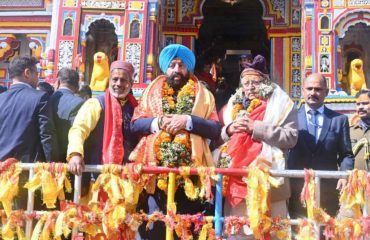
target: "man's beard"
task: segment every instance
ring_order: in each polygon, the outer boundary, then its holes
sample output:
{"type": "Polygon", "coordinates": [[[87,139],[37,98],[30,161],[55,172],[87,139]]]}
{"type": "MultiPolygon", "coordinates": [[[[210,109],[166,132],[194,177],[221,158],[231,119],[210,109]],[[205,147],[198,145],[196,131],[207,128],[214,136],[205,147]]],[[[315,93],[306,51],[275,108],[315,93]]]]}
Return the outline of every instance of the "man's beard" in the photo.
{"type": "Polygon", "coordinates": [[[176,91],[180,90],[187,82],[189,78],[189,74],[186,74],[185,76],[180,73],[175,73],[173,74],[167,78],[167,81],[170,86],[171,87],[176,91]],[[180,78],[179,80],[175,80],[175,76],[176,77],[179,76],[180,78]]]}

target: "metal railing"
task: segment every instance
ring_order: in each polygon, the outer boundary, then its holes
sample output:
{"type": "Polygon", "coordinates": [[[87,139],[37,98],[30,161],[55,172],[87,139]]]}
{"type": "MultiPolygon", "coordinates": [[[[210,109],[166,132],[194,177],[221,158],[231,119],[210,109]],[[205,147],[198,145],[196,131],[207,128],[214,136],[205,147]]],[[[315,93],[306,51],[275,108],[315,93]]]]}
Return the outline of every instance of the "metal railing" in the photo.
{"type": "MultiPolygon", "coordinates": [[[[218,238],[222,237],[224,219],[222,215],[222,211],[223,207],[222,202],[222,191],[223,175],[245,177],[247,174],[247,169],[235,169],[215,168],[214,173],[218,175],[218,180],[216,184],[215,199],[215,213],[213,219],[216,236],[218,238]]],[[[316,206],[320,208],[320,178],[329,179],[347,178],[350,173],[343,171],[317,171],[314,171],[316,192],[316,206]]],[[[174,181],[176,174],[180,174],[180,170],[176,168],[143,166],[141,172],[143,174],[154,174],[169,173],[169,181],[174,181]]],[[[271,175],[275,177],[294,178],[304,178],[304,170],[284,170],[280,171],[274,170],[270,170],[271,175]]],[[[75,176],[74,185],[74,193],[73,202],[78,203],[80,202],[81,188],[81,184],[82,176],[75,176]]],[[[34,208],[34,195],[32,191],[28,191],[27,209],[27,213],[33,212],[34,208]]],[[[100,173],[103,169],[103,165],[86,165],[84,172],[95,173],[100,173]]],[[[29,179],[33,178],[35,164],[25,163],[21,163],[22,170],[29,170],[29,179]]],[[[32,220],[28,220],[26,224],[26,238],[29,239],[32,233],[32,220]]],[[[172,230],[167,229],[166,240],[172,240],[173,238],[172,230]]],[[[196,168],[191,168],[189,174],[192,175],[198,175],[198,172],[196,168]]],[[[297,220],[293,219],[290,219],[290,224],[297,224],[297,220]]],[[[173,201],[174,196],[168,195],[169,202],[173,201]]],[[[364,215],[367,216],[368,211],[364,208],[364,215]]]]}

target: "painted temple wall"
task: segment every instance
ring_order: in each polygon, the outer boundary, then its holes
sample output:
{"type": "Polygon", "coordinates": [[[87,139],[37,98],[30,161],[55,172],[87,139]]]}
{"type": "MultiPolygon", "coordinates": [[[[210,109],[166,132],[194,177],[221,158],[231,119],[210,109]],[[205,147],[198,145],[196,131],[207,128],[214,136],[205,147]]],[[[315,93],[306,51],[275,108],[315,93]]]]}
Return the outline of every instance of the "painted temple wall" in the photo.
{"type": "Polygon", "coordinates": [[[370,22],[370,3],[362,1],[352,0],[345,1],[341,0],[331,0],[309,1],[305,0],[303,6],[305,19],[314,21],[311,27],[305,28],[302,32],[302,36],[304,36],[303,49],[306,59],[304,66],[304,75],[314,72],[319,72],[326,76],[329,81],[329,86],[332,91],[340,91],[344,90],[341,86],[341,80],[345,78],[348,71],[348,66],[346,57],[351,50],[361,51],[364,62],[365,75],[369,80],[370,74],[370,49],[367,43],[370,35],[370,30],[366,27],[370,22]],[[364,26],[358,26],[362,23],[364,26]],[[307,18],[310,14],[312,17],[307,18]]]}
{"type": "MultiPolygon", "coordinates": [[[[42,31],[33,30],[37,33],[47,34],[39,39],[42,50],[40,58],[43,62],[42,67],[45,72],[44,77],[50,76],[50,81],[53,81],[58,69],[63,66],[71,66],[77,68],[81,68],[78,58],[79,54],[83,55],[84,41],[84,35],[89,27],[85,18],[88,14],[92,18],[112,18],[117,29],[119,58],[128,60],[133,63],[138,73],[135,86],[138,95],[159,72],[157,65],[157,60],[160,50],[167,44],[176,42],[186,45],[194,50],[194,46],[203,18],[201,8],[206,0],[196,0],[192,1],[182,0],[177,1],[169,0],[132,1],[126,0],[123,7],[116,9],[102,8],[104,2],[118,3],[123,1],[117,1],[51,0],[45,0],[46,8],[37,11],[43,14],[48,13],[48,24],[44,18],[42,31]],[[138,38],[129,38],[129,24],[136,16],[140,21],[140,33],[138,38]],[[63,22],[70,17],[73,21],[73,36],[62,36],[63,22]],[[53,3],[59,4],[57,19],[51,28],[53,3]],[[97,2],[102,5],[96,5],[90,8],[86,6],[87,2],[97,2]],[[49,41],[55,37],[55,42],[49,41]],[[49,36],[52,31],[54,36],[49,36]]],[[[301,40],[302,18],[302,10],[304,6],[297,0],[288,1],[284,0],[273,1],[267,0],[258,0],[263,7],[263,19],[271,45],[270,66],[272,78],[296,99],[300,98],[300,83],[306,69],[304,67],[305,55],[310,39],[301,40]]],[[[17,21],[16,16],[23,14],[15,11],[13,22],[17,21]]],[[[7,28],[8,32],[20,28],[16,25],[12,28],[7,28]]],[[[4,84],[5,77],[0,75],[0,84],[4,84]]],[[[340,9],[336,9],[333,16],[340,15],[340,9]]],[[[4,28],[0,25],[0,35],[4,28]]]]}

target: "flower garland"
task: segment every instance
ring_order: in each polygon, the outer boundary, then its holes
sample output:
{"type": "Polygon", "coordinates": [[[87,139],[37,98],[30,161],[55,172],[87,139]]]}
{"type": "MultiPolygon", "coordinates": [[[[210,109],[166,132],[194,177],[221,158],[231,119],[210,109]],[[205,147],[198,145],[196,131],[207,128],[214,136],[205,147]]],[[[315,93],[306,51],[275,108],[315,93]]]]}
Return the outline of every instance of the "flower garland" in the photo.
{"type": "Polygon", "coordinates": [[[163,85],[162,92],[162,103],[163,113],[168,114],[191,114],[195,98],[195,82],[191,79],[188,80],[188,81],[181,89],[178,93],[176,97],[177,101],[175,104],[174,94],[174,90],[172,89],[166,81],[163,85]]]}
{"type": "Polygon", "coordinates": [[[249,114],[255,109],[259,106],[260,106],[262,102],[261,101],[259,98],[255,98],[248,102],[247,106],[244,107],[243,102],[243,101],[245,97],[242,88],[239,88],[236,92],[234,96],[234,98],[232,102],[233,104],[232,113],[232,120],[234,120],[241,116],[243,116],[247,113],[249,114]]]}
{"type": "MultiPolygon", "coordinates": [[[[190,134],[184,130],[179,131],[174,135],[170,134],[163,130],[162,130],[156,139],[154,145],[154,149],[156,156],[158,166],[175,167],[188,166],[192,165],[190,134]]],[[[194,103],[196,91],[196,87],[195,82],[190,78],[187,83],[183,86],[176,96],[177,101],[176,104],[174,96],[175,92],[173,88],[172,89],[166,81],[163,85],[162,92],[162,106],[164,114],[184,114],[186,115],[191,114],[194,103]]],[[[166,192],[167,186],[167,177],[165,173],[158,176],[157,187],[166,192]]]]}

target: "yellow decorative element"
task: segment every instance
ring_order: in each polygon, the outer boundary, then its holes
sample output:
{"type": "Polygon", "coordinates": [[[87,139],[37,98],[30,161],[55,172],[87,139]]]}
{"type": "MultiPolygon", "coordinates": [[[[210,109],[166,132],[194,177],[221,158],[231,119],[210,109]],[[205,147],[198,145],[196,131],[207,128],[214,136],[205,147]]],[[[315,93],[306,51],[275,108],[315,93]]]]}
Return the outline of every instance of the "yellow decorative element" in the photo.
{"type": "Polygon", "coordinates": [[[153,54],[148,54],[147,59],[147,64],[149,65],[153,65],[153,54]]]}
{"type": "Polygon", "coordinates": [[[199,236],[198,240],[216,240],[213,229],[213,226],[212,219],[207,219],[207,223],[203,224],[203,226],[199,234],[199,236]]]}
{"type": "Polygon", "coordinates": [[[119,228],[126,218],[126,207],[124,203],[122,202],[118,204],[113,204],[109,202],[105,205],[104,212],[102,222],[103,233],[104,232],[108,239],[116,239],[115,237],[117,232],[119,228]]]}
{"type": "Polygon", "coordinates": [[[352,150],[354,155],[356,156],[361,149],[364,148],[365,151],[364,155],[364,159],[362,159],[366,162],[369,156],[370,151],[369,150],[369,142],[366,137],[362,137],[353,147],[352,150]]]}
{"type": "MultiPolygon", "coordinates": [[[[5,78],[6,76],[6,70],[4,69],[0,69],[0,78],[5,78]]],[[[1,56],[0,55],[0,57],[1,57],[1,56]]]]}
{"type": "Polygon", "coordinates": [[[5,240],[13,240],[14,238],[14,232],[11,227],[11,219],[8,219],[7,223],[4,226],[3,224],[2,231],[2,238],[5,240]]]}
{"type": "Polygon", "coordinates": [[[51,25],[51,21],[47,22],[31,22],[33,21],[27,22],[14,22],[0,21],[0,27],[20,27],[18,26],[27,27],[50,27],[51,25]]]}
{"type": "Polygon", "coordinates": [[[261,105],[261,100],[256,98],[254,99],[253,99],[247,109],[247,110],[248,113],[252,113],[254,109],[255,109],[259,106],[261,105]]]}
{"type": "Polygon", "coordinates": [[[305,206],[307,210],[307,216],[310,220],[314,218],[314,208],[316,204],[315,203],[315,187],[314,176],[314,172],[312,169],[308,170],[305,169],[305,174],[304,178],[305,181],[304,186],[301,193],[301,201],[305,206]]]}
{"type": "Polygon", "coordinates": [[[351,95],[353,96],[357,95],[355,94],[362,89],[366,89],[367,88],[366,85],[365,77],[363,67],[363,61],[360,59],[355,59],[351,61],[350,68],[348,75],[348,84],[350,85],[351,95]]]}
{"type": "Polygon", "coordinates": [[[235,120],[240,110],[241,111],[243,109],[243,105],[241,103],[237,103],[233,105],[232,114],[232,119],[235,120]]]}
{"type": "Polygon", "coordinates": [[[203,199],[205,198],[208,201],[212,201],[213,196],[212,193],[211,184],[212,186],[212,179],[217,181],[218,178],[216,174],[215,173],[215,168],[213,167],[208,168],[204,167],[198,167],[197,169],[201,185],[200,186],[199,197],[203,199]]]}
{"type": "Polygon", "coordinates": [[[347,184],[345,187],[343,192],[341,193],[340,200],[341,205],[348,209],[352,209],[352,210],[354,214],[355,218],[359,218],[363,215],[362,214],[361,208],[366,204],[365,199],[366,190],[367,182],[367,172],[362,170],[355,169],[350,172],[350,173],[347,184]]]}
{"type": "Polygon", "coordinates": [[[353,219],[349,218],[345,218],[343,219],[335,222],[335,234],[336,238],[335,239],[345,240],[346,239],[361,239],[360,237],[365,235],[361,226],[361,221],[357,221],[353,219]]]}
{"type": "Polygon", "coordinates": [[[31,49],[32,51],[32,56],[38,59],[39,58],[41,57],[42,50],[42,46],[38,46],[40,45],[36,46],[36,47],[31,49]]]}
{"type": "Polygon", "coordinates": [[[301,219],[299,222],[298,227],[299,225],[299,229],[298,233],[296,237],[297,240],[315,240],[317,239],[315,235],[314,224],[310,220],[306,219],[301,219]]]}
{"type": "Polygon", "coordinates": [[[143,2],[137,1],[130,1],[130,10],[142,10],[143,8],[143,2]]]}
{"type": "Polygon", "coordinates": [[[90,84],[90,88],[94,91],[104,91],[107,89],[109,80],[109,73],[110,75],[109,67],[108,58],[105,53],[101,52],[98,52],[94,54],[94,62],[91,79],[90,84]]]}
{"type": "Polygon", "coordinates": [[[199,188],[194,186],[193,182],[192,181],[189,177],[190,171],[190,167],[180,167],[179,170],[180,170],[180,174],[184,179],[184,190],[186,195],[190,200],[194,200],[198,199],[199,195],[199,188]]]}
{"type": "Polygon", "coordinates": [[[159,176],[158,174],[157,183],[157,187],[166,193],[167,193],[167,186],[168,188],[167,182],[168,178],[166,174],[160,174],[159,176]]]}
{"type": "Polygon", "coordinates": [[[305,57],[305,68],[312,68],[312,57],[313,56],[309,55],[305,57]]]}
{"type": "Polygon", "coordinates": [[[42,230],[43,230],[43,226],[47,218],[47,214],[43,215],[37,223],[33,231],[33,233],[31,239],[32,240],[38,240],[40,239],[42,230]]]}
{"type": "Polygon", "coordinates": [[[18,193],[18,189],[19,175],[22,171],[20,166],[17,162],[13,162],[13,164],[9,165],[6,170],[2,171],[0,175],[0,202],[1,202],[7,216],[9,217],[11,213],[12,209],[12,203],[13,199],[18,193]]]}
{"type": "Polygon", "coordinates": [[[10,48],[10,44],[6,43],[8,42],[3,41],[0,48],[0,58],[4,57],[4,54],[8,51],[9,51],[11,47],[10,48]]]}
{"type": "Polygon", "coordinates": [[[343,80],[343,73],[341,68],[338,68],[337,71],[338,81],[340,84],[343,80]]]}
{"type": "Polygon", "coordinates": [[[109,200],[113,204],[118,204],[124,202],[126,207],[131,210],[135,207],[138,201],[139,195],[142,189],[142,187],[135,183],[130,179],[123,179],[120,174],[122,169],[120,165],[112,164],[104,165],[102,172],[99,176],[95,182],[92,187],[92,192],[93,196],[88,205],[93,205],[98,204],[98,197],[100,189],[102,189],[107,193],[109,200]]]}
{"type": "Polygon", "coordinates": [[[271,218],[268,216],[269,212],[268,195],[270,189],[270,185],[276,187],[279,185],[278,180],[270,176],[268,171],[260,169],[257,167],[248,168],[248,176],[246,180],[246,183],[248,187],[248,193],[246,198],[246,202],[248,211],[248,218],[250,222],[250,227],[256,239],[260,239],[264,234],[269,232],[272,222],[271,218]]]}
{"type": "Polygon", "coordinates": [[[36,163],[35,170],[35,174],[31,180],[23,186],[33,192],[41,187],[43,196],[43,203],[46,204],[47,208],[55,208],[56,199],[65,200],[64,189],[65,188],[67,192],[72,192],[72,187],[67,175],[68,174],[67,165],[60,163],[36,163]]]}

